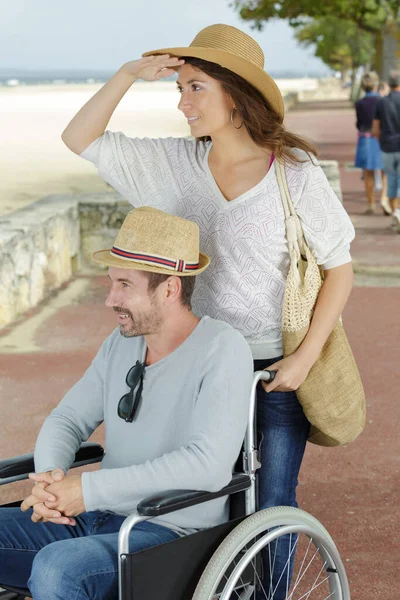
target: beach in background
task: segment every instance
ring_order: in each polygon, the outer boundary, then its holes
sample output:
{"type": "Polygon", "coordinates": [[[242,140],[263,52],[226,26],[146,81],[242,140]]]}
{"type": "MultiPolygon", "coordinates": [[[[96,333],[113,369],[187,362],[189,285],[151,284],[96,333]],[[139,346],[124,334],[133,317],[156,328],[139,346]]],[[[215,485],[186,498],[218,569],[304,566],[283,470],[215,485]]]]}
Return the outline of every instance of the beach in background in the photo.
{"type": "MultiPolygon", "coordinates": [[[[79,158],[66,148],[60,137],[63,130],[74,115],[103,84],[55,84],[45,85],[4,85],[0,87],[0,113],[2,117],[0,155],[0,215],[20,208],[42,197],[50,194],[106,191],[110,187],[97,175],[93,164],[79,158]]],[[[152,83],[136,82],[123,99],[111,119],[108,128],[114,131],[123,131],[126,135],[134,137],[161,137],[190,135],[190,130],[184,117],[177,107],[179,97],[174,81],[152,83]]],[[[315,89],[319,83],[317,79],[302,78],[276,80],[282,92],[315,89]]]]}

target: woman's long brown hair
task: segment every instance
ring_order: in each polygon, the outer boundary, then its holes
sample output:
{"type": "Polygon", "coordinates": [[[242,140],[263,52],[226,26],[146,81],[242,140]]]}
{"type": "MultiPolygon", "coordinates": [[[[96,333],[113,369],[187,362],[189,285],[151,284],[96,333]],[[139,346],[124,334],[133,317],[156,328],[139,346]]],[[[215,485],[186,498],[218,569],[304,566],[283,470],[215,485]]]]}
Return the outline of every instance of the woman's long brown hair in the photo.
{"type": "MultiPolygon", "coordinates": [[[[189,64],[220,82],[223,88],[231,97],[235,103],[239,115],[251,138],[259,147],[271,149],[276,157],[294,163],[305,162],[297,156],[293,149],[298,148],[306,152],[312,162],[313,156],[317,156],[317,150],[311,143],[301,137],[286,130],[281,121],[281,117],[271,106],[261,93],[252,85],[234,72],[215,63],[191,57],[181,57],[185,60],[185,64],[189,64]]],[[[208,136],[197,138],[198,141],[206,142],[212,139],[208,136]]]]}

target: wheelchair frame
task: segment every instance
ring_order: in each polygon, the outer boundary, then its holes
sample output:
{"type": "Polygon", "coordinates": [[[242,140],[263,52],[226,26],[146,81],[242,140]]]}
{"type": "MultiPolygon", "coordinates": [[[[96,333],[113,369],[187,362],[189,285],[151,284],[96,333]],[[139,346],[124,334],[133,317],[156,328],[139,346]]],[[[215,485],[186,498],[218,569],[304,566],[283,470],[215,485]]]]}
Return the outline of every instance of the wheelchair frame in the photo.
{"type": "MultiPolygon", "coordinates": [[[[139,557],[148,553],[165,553],[170,545],[178,543],[189,545],[191,538],[195,539],[196,534],[134,554],[129,554],[129,539],[132,528],[139,522],[225,496],[243,492],[245,496],[244,516],[238,526],[235,520],[231,526],[227,523],[205,531],[214,534],[214,545],[221,531],[228,531],[228,535],[218,547],[229,546],[230,538],[253,517],[257,518],[264,513],[271,523],[269,527],[279,529],[279,533],[270,532],[253,545],[256,549],[263,540],[268,542],[281,535],[303,531],[320,541],[319,553],[324,557],[328,570],[337,575],[339,593],[335,600],[351,600],[346,575],[338,553],[329,535],[316,519],[297,509],[286,508],[290,513],[285,513],[285,506],[274,509],[267,509],[256,514],[257,507],[256,486],[256,471],[260,466],[257,449],[255,415],[256,387],[260,380],[268,381],[270,377],[268,371],[258,371],[254,375],[250,398],[247,428],[243,444],[242,461],[243,473],[234,473],[230,483],[218,492],[211,492],[187,490],[172,490],[152,496],[141,501],[138,505],[137,510],[125,519],[120,529],[118,539],[118,580],[119,600],[131,600],[132,578],[132,557],[139,557]],[[293,516],[293,511],[298,511],[299,516],[293,516]]],[[[34,471],[33,454],[0,461],[0,485],[28,478],[28,473],[34,471]]],[[[71,468],[101,461],[105,452],[99,444],[84,443],[75,456],[75,460],[71,468]]],[[[27,591],[6,586],[5,591],[0,591],[0,600],[20,600],[27,591]]],[[[232,581],[229,596],[224,592],[223,597],[228,599],[236,583],[232,581]]],[[[202,576],[199,572],[196,582],[208,574],[206,568],[202,576]]],[[[201,599],[196,587],[194,598],[201,599]]],[[[12,503],[4,506],[15,506],[19,503],[12,503]]],[[[262,531],[256,534],[258,539],[262,531]]],[[[256,530],[259,525],[254,523],[256,530]]],[[[207,562],[211,555],[206,557],[207,562]]]]}

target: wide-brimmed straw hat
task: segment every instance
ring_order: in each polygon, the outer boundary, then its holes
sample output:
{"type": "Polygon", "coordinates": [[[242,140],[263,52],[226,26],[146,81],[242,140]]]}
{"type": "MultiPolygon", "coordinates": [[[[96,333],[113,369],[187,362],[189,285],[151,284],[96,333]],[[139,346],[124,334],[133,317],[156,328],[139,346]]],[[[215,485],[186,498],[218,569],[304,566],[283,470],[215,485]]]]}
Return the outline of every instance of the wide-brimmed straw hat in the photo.
{"type": "Polygon", "coordinates": [[[194,276],[204,271],[208,266],[210,261],[209,257],[199,251],[199,228],[197,224],[189,220],[177,216],[173,216],[154,208],[146,207],[140,207],[129,212],[124,221],[112,248],[95,252],[92,257],[95,262],[113,267],[140,270],[169,275],[188,276],[194,276]]]}
{"type": "Polygon", "coordinates": [[[258,43],[251,37],[235,27],[222,24],[214,24],[201,30],[196,36],[189,47],[177,47],[154,50],[144,53],[143,57],[154,55],[167,54],[178,57],[185,56],[194,57],[215,63],[234,72],[253,85],[264,97],[283,120],[284,114],[284,102],[280,91],[274,80],[264,71],[264,55],[258,43]]]}

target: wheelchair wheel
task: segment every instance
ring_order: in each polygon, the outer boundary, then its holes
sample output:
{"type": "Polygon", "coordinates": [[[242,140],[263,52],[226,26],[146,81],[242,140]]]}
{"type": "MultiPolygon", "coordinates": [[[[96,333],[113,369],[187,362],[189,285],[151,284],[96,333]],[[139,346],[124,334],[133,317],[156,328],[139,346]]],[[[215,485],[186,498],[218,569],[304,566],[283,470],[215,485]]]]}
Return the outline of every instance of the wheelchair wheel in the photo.
{"type": "Polygon", "coordinates": [[[330,598],[337,600],[350,600],[350,592],[344,567],[332,538],[319,521],[304,511],[291,507],[274,507],[254,513],[238,525],[225,539],[211,558],[202,575],[194,593],[193,600],[270,600],[286,598],[288,600],[326,600],[330,598]],[[286,536],[287,555],[285,567],[279,573],[274,571],[276,550],[284,535],[289,536],[290,544],[286,536]],[[261,552],[275,583],[264,589],[262,578],[261,552]],[[292,553],[295,558],[291,575],[289,566],[292,553]]]}

